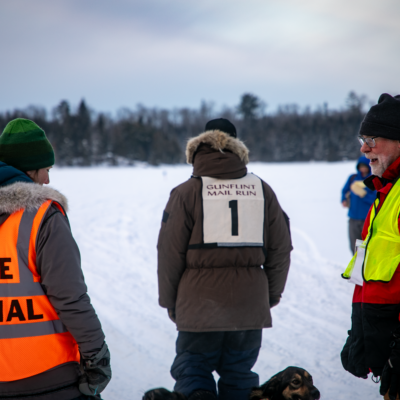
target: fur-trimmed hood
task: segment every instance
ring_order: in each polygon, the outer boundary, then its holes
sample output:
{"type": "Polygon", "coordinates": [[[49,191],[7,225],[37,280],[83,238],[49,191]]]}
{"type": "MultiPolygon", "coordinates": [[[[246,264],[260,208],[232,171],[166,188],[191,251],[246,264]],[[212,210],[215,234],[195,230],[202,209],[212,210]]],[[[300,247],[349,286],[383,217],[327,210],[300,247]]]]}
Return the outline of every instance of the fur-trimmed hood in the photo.
{"type": "Polygon", "coordinates": [[[196,137],[190,139],[187,144],[186,151],[186,158],[188,164],[193,164],[194,155],[199,146],[203,143],[211,146],[211,148],[217,151],[223,152],[224,149],[230,151],[236,155],[247,165],[249,161],[249,150],[243,142],[236,138],[232,137],[224,132],[217,130],[210,130],[212,131],[207,131],[201,134],[196,137]]]}
{"type": "Polygon", "coordinates": [[[23,208],[27,210],[31,210],[39,208],[43,202],[50,199],[56,201],[61,204],[64,209],[68,212],[68,202],[65,196],[56,190],[50,187],[44,186],[35,183],[17,182],[9,185],[0,187],[0,214],[5,213],[10,214],[23,208]]]}

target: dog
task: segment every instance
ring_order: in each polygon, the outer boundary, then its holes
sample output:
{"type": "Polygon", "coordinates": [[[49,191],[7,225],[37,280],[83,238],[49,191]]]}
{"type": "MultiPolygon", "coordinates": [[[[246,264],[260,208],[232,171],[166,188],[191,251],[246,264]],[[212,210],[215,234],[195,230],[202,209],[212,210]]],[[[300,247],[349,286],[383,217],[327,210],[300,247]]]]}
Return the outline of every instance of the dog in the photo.
{"type": "Polygon", "coordinates": [[[313,384],[312,376],[305,370],[301,368],[291,366],[273,376],[269,380],[259,387],[253,388],[250,395],[249,400],[320,400],[320,392],[313,384]]]}
{"type": "Polygon", "coordinates": [[[142,398],[142,400],[187,400],[186,396],[178,392],[171,392],[168,390],[164,388],[158,388],[147,391],[142,398]]]}
{"type": "MultiPolygon", "coordinates": [[[[313,384],[312,376],[304,369],[297,367],[289,367],[284,370],[276,374],[261,386],[252,388],[249,398],[249,400],[320,400],[320,392],[313,384]]],[[[163,388],[158,388],[147,391],[141,400],[187,400],[186,396],[177,392],[171,392],[163,388]]]]}

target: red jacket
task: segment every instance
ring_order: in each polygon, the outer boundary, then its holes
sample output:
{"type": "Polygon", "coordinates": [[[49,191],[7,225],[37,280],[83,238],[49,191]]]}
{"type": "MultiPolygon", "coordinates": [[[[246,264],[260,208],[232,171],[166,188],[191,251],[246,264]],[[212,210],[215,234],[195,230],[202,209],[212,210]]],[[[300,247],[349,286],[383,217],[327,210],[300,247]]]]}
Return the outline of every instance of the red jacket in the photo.
{"type": "MultiPolygon", "coordinates": [[[[390,354],[389,344],[392,339],[392,333],[400,324],[400,269],[398,268],[390,282],[364,282],[362,287],[356,284],[353,297],[352,328],[341,355],[344,368],[356,376],[364,376],[371,372],[376,376],[380,376],[383,368],[390,354]]],[[[399,158],[389,166],[381,178],[373,175],[364,181],[367,187],[377,191],[377,196],[380,201],[377,211],[378,213],[390,190],[400,176],[400,158],[399,158]]],[[[365,221],[361,239],[366,239],[372,206],[365,221]]],[[[400,236],[400,217],[398,223],[400,236]]]]}

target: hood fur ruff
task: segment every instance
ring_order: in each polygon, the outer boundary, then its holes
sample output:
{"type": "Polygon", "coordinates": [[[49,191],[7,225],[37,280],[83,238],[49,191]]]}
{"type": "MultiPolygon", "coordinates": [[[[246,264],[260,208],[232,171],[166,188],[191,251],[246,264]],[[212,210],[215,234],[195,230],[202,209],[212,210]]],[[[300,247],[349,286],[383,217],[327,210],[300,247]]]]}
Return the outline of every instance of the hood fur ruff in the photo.
{"type": "Polygon", "coordinates": [[[202,143],[210,145],[212,149],[219,151],[223,153],[223,149],[228,150],[235,154],[247,165],[249,161],[249,151],[245,144],[240,140],[229,135],[219,130],[211,130],[203,133],[198,136],[193,138],[188,141],[186,149],[186,158],[188,164],[193,164],[193,158],[194,154],[197,149],[202,143]]]}
{"type": "Polygon", "coordinates": [[[68,210],[68,203],[66,197],[56,190],[50,187],[42,186],[38,184],[25,182],[17,182],[0,188],[0,213],[4,213],[11,214],[23,208],[29,211],[40,207],[42,203],[49,199],[56,201],[61,204],[66,211],[68,210]]]}

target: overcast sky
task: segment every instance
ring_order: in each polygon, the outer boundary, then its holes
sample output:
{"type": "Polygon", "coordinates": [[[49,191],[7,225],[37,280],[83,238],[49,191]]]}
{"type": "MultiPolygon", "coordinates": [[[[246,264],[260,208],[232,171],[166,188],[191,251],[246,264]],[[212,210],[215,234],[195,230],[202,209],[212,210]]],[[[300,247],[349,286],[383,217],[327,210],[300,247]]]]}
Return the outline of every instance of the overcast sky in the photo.
{"type": "Polygon", "coordinates": [[[50,108],[65,99],[75,106],[82,97],[96,110],[113,112],[122,107],[134,107],[138,104],[169,108],[187,106],[197,108],[202,100],[215,102],[217,107],[237,104],[242,93],[249,92],[258,96],[268,104],[267,112],[280,104],[296,103],[313,107],[327,102],[332,109],[342,106],[349,91],[366,94],[375,102],[382,92],[400,94],[400,0],[245,0],[41,0],[3,0],[0,4],[0,111],[35,104],[50,108]]]}

